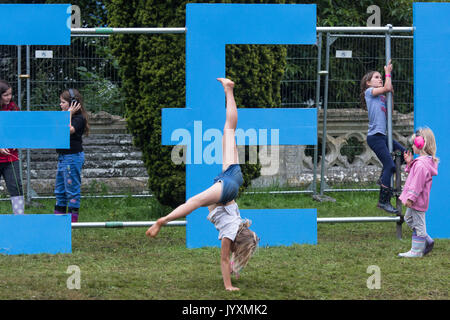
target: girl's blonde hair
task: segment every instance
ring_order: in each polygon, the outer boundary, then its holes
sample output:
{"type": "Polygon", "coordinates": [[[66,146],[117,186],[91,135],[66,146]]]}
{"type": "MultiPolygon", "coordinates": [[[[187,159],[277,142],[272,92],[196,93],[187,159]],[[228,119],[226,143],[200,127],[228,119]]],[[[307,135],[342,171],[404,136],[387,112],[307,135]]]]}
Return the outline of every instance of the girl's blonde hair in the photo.
{"type": "Polygon", "coordinates": [[[438,163],[440,159],[436,157],[437,148],[436,145],[435,137],[433,132],[430,128],[426,127],[422,128],[419,128],[416,132],[412,137],[412,141],[414,141],[417,136],[422,136],[425,142],[424,146],[422,149],[427,155],[432,156],[434,162],[438,163]]]}
{"type": "Polygon", "coordinates": [[[232,255],[231,260],[232,272],[237,274],[247,265],[249,260],[256,250],[259,240],[260,240],[255,233],[249,229],[250,224],[251,226],[251,221],[247,219],[240,224],[236,237],[231,246],[232,255]]]}

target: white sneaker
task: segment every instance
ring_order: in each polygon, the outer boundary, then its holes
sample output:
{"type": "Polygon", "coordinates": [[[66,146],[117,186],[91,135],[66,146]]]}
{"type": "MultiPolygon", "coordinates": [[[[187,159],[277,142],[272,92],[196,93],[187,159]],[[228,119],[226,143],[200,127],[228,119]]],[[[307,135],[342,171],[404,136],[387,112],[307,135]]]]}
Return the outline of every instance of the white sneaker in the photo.
{"type": "Polygon", "coordinates": [[[422,252],[418,252],[410,250],[410,251],[403,253],[399,253],[398,255],[399,257],[414,258],[419,258],[423,256],[423,254],[422,252]]]}

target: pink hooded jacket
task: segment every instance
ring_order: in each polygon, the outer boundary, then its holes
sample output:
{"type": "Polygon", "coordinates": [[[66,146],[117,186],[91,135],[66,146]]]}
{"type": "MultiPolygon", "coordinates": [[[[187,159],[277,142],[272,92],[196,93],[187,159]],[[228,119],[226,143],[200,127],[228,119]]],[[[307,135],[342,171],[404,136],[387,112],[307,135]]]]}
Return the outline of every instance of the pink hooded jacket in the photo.
{"type": "Polygon", "coordinates": [[[408,199],[412,201],[413,205],[411,207],[416,210],[424,212],[428,210],[430,192],[432,184],[432,177],[438,175],[438,164],[434,162],[431,156],[420,156],[407,165],[405,171],[409,173],[402,192],[400,196],[400,199],[405,206],[408,199]]]}

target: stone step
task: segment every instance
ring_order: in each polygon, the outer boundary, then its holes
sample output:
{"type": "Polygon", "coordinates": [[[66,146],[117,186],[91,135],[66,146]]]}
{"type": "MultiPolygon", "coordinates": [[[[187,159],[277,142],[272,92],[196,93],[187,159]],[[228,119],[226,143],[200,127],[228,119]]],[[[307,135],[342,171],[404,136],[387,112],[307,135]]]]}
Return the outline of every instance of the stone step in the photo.
{"type": "MultiPolygon", "coordinates": [[[[89,168],[83,167],[82,173],[82,177],[90,178],[109,177],[128,177],[126,178],[135,177],[147,177],[148,175],[146,170],[144,167],[136,168],[138,167],[108,168],[89,168]]],[[[30,171],[30,179],[54,179],[56,175],[56,166],[51,169],[45,169],[37,170],[33,168],[30,171]]],[[[25,181],[27,173],[25,169],[22,173],[23,180],[25,181]]]]}
{"type": "MultiPolygon", "coordinates": [[[[146,168],[141,160],[132,160],[126,159],[128,160],[121,160],[99,161],[85,161],[83,166],[83,170],[93,168],[126,168],[136,167],[137,168],[146,168]]],[[[30,169],[39,171],[40,170],[52,170],[52,169],[56,170],[57,166],[57,161],[44,161],[40,162],[30,162],[30,169]]],[[[25,162],[22,167],[24,171],[27,169],[27,165],[25,162]]]]}
{"type": "Polygon", "coordinates": [[[124,145],[128,145],[132,146],[133,145],[132,138],[128,136],[121,136],[101,137],[89,136],[88,138],[84,137],[83,140],[83,145],[89,146],[90,145],[109,145],[113,144],[124,145]]]}
{"type": "MultiPolygon", "coordinates": [[[[92,153],[85,149],[85,161],[92,161],[125,160],[138,160],[142,162],[142,154],[140,151],[136,151],[126,152],[127,151],[116,152],[92,153]]],[[[53,153],[40,153],[35,151],[30,153],[30,159],[31,163],[40,162],[57,162],[57,154],[53,149],[53,153]]],[[[21,158],[22,162],[26,163],[26,153],[22,153],[22,157],[21,158]]]]}
{"type": "MultiPolygon", "coordinates": [[[[83,145],[83,150],[87,153],[111,152],[139,152],[139,149],[131,145],[120,145],[112,143],[108,145],[83,145]]],[[[29,154],[57,154],[56,149],[31,149],[29,154]]],[[[22,155],[23,157],[26,153],[26,149],[21,149],[22,155]]]]}
{"type": "MultiPolygon", "coordinates": [[[[89,195],[101,195],[105,192],[113,194],[124,194],[128,193],[137,194],[149,194],[148,185],[148,177],[124,177],[88,178],[82,177],[82,184],[81,188],[82,196],[89,195]]],[[[42,178],[38,179],[30,179],[31,188],[40,196],[54,196],[55,178],[49,178],[47,179],[42,178]]],[[[3,180],[0,183],[0,194],[7,196],[8,194],[3,180]]],[[[24,193],[27,194],[27,189],[26,179],[23,181],[24,193]]]]}
{"type": "MultiPolygon", "coordinates": [[[[127,132],[125,119],[103,112],[90,115],[91,130],[89,137],[83,137],[83,144],[85,155],[85,162],[82,172],[82,192],[92,192],[93,185],[100,194],[105,187],[110,193],[122,193],[130,191],[134,193],[148,192],[148,175],[142,159],[142,152],[133,145],[132,135],[127,132]]],[[[44,194],[53,195],[57,164],[57,152],[53,149],[31,149],[30,154],[30,185],[39,195],[44,194]]],[[[27,149],[21,149],[22,171],[22,181],[25,188],[27,183],[27,165],[26,161],[27,149]]],[[[0,182],[0,195],[7,195],[3,178],[0,182]]]]}

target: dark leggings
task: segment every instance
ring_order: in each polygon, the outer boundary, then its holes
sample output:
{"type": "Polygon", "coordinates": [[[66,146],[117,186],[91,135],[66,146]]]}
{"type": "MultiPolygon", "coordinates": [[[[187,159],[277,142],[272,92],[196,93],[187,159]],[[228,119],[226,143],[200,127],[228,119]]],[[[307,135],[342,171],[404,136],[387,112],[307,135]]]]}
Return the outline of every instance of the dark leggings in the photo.
{"type": "Polygon", "coordinates": [[[20,177],[20,172],[19,161],[14,161],[12,162],[4,162],[0,163],[0,177],[3,176],[9,193],[11,197],[19,196],[23,195],[22,185],[20,177]]]}
{"type": "MultiPolygon", "coordinates": [[[[367,136],[367,142],[369,146],[374,152],[382,163],[383,167],[382,170],[381,181],[383,185],[389,187],[391,184],[391,179],[392,175],[395,171],[395,164],[391,155],[389,151],[388,144],[388,137],[380,133],[378,133],[374,135],[367,136]]],[[[399,150],[403,153],[407,150],[402,146],[397,141],[393,140],[393,151],[399,150]]]]}

